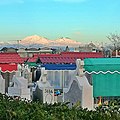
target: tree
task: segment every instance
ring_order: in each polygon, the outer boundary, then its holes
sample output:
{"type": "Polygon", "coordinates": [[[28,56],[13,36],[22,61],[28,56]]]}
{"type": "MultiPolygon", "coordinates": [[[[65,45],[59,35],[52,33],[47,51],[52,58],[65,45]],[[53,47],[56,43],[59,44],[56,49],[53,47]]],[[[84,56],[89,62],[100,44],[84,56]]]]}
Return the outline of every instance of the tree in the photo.
{"type": "Polygon", "coordinates": [[[116,55],[117,58],[118,56],[118,50],[120,50],[120,34],[114,33],[112,33],[106,37],[112,42],[114,51],[115,51],[116,55]]]}
{"type": "Polygon", "coordinates": [[[118,50],[120,47],[120,35],[116,33],[109,33],[111,34],[106,37],[112,42],[114,49],[114,50],[118,50]]]}

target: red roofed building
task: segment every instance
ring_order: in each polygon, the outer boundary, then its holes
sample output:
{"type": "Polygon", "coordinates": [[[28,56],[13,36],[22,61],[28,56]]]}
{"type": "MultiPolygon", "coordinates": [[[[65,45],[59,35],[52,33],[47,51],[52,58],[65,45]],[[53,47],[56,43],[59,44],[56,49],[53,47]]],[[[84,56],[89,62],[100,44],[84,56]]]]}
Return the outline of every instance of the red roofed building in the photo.
{"type": "Polygon", "coordinates": [[[103,56],[103,54],[101,53],[87,52],[61,52],[61,54],[33,54],[35,55],[31,58],[29,58],[28,62],[36,62],[36,61],[38,58],[39,57],[42,63],[46,64],[47,63],[62,64],[66,64],[75,63],[77,59],[82,59],[82,60],[86,58],[102,58],[103,56]]]}
{"type": "Polygon", "coordinates": [[[18,64],[20,64],[24,63],[24,61],[28,60],[26,58],[22,58],[18,55],[20,54],[14,53],[0,53],[0,67],[2,75],[5,80],[5,92],[7,92],[9,84],[9,83],[12,79],[12,78],[15,73],[15,70],[16,72],[18,68],[18,64]]]}
{"type": "Polygon", "coordinates": [[[23,62],[27,59],[26,58],[22,58],[16,53],[0,53],[0,67],[2,72],[6,72],[6,71],[10,72],[18,70],[17,69],[17,65],[20,64],[25,63],[23,62]]]}

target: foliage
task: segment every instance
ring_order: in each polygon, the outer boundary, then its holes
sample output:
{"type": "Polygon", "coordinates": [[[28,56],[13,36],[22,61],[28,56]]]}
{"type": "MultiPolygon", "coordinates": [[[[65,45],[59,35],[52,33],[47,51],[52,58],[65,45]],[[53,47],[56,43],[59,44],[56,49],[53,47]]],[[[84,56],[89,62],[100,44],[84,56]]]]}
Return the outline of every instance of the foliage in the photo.
{"type": "Polygon", "coordinates": [[[52,105],[53,104],[45,104],[38,102],[40,101],[33,102],[31,101],[14,99],[5,95],[0,95],[0,120],[120,120],[119,108],[119,102],[111,102],[110,105],[103,107],[105,106],[101,106],[95,110],[94,111],[86,109],[81,108],[79,103],[71,107],[69,107],[68,103],[56,103],[52,105]]]}
{"type": "Polygon", "coordinates": [[[120,35],[116,33],[111,33],[107,36],[108,40],[112,41],[111,42],[114,46],[114,50],[120,49],[120,35]]]}

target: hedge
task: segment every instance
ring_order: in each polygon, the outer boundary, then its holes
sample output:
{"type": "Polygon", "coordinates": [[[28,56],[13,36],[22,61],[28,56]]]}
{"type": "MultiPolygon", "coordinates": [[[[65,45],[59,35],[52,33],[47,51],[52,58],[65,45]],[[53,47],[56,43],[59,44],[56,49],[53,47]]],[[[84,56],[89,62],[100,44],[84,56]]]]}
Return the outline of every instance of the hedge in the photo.
{"type": "Polygon", "coordinates": [[[68,103],[56,103],[52,105],[53,104],[44,104],[38,101],[33,102],[33,101],[22,100],[14,99],[5,95],[1,95],[0,93],[0,120],[120,120],[119,105],[117,101],[116,103],[114,102],[112,103],[106,107],[104,107],[102,106],[93,111],[91,110],[81,108],[79,104],[77,104],[71,107],[69,107],[68,103]]]}

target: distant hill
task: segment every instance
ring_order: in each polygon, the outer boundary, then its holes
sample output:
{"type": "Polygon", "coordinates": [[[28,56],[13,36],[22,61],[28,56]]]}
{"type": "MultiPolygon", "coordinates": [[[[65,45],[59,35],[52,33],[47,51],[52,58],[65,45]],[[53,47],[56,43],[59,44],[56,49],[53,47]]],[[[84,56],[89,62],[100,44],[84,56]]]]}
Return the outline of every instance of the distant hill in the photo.
{"type": "Polygon", "coordinates": [[[67,37],[64,38],[63,36],[62,38],[55,40],[50,40],[44,37],[38,36],[36,35],[32,35],[34,36],[29,36],[25,38],[20,41],[20,44],[26,45],[33,44],[38,44],[50,46],[79,46],[81,43],[71,39],[67,37]]]}

